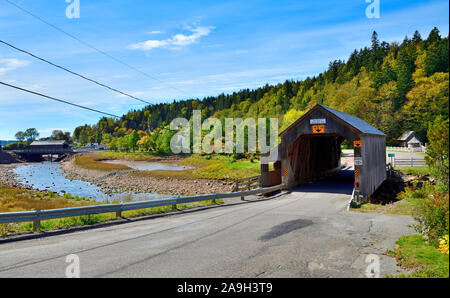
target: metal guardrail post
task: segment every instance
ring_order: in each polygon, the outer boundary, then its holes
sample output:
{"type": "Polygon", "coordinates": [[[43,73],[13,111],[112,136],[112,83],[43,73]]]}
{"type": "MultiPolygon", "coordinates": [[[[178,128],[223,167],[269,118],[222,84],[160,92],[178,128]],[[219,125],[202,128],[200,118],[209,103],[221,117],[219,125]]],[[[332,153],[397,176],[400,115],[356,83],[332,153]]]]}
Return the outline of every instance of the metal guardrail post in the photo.
{"type": "Polygon", "coordinates": [[[39,213],[41,212],[40,210],[36,210],[36,218],[38,218],[33,221],[33,232],[38,232],[41,228],[41,222],[39,218],[39,213]]]}
{"type": "Polygon", "coordinates": [[[116,217],[118,218],[122,218],[122,210],[121,209],[117,211],[116,212],[116,217]]]}

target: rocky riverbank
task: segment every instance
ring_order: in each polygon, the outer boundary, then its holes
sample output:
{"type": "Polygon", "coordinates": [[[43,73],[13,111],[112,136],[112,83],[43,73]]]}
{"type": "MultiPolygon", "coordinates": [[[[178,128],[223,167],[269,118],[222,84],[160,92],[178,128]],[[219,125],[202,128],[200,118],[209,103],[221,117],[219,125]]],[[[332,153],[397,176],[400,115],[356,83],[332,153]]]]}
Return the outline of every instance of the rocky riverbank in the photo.
{"type": "Polygon", "coordinates": [[[24,185],[18,182],[16,176],[16,175],[13,171],[17,166],[24,165],[24,163],[13,163],[9,164],[0,164],[0,184],[16,188],[23,189],[31,190],[32,189],[30,186],[24,185]]]}
{"type": "Polygon", "coordinates": [[[124,191],[140,192],[144,192],[175,195],[179,196],[184,195],[193,195],[214,193],[223,192],[230,192],[233,187],[233,182],[229,181],[206,179],[193,179],[165,177],[153,177],[149,175],[145,175],[138,171],[119,171],[113,174],[102,171],[84,169],[76,165],[73,158],[69,158],[61,163],[61,168],[69,179],[74,179],[81,180],[93,183],[103,188],[107,188],[124,191]]]}

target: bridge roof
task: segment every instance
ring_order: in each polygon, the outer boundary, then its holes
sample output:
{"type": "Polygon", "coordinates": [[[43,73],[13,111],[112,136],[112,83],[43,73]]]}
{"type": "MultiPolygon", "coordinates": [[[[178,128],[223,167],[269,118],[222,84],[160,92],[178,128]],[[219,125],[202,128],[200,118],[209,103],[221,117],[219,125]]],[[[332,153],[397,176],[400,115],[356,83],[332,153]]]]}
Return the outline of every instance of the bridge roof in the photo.
{"type": "Polygon", "coordinates": [[[358,131],[363,134],[373,135],[386,136],[385,134],[376,128],[365,121],[359,118],[352,115],[348,114],[342,112],[320,104],[318,104],[315,106],[300,118],[292,124],[282,132],[280,134],[281,137],[298,125],[309,118],[313,112],[319,109],[327,112],[335,117],[340,119],[346,125],[352,127],[358,131]]]}
{"type": "Polygon", "coordinates": [[[49,146],[62,145],[67,144],[67,141],[63,140],[51,140],[49,141],[34,141],[29,145],[32,146],[49,146]]]}

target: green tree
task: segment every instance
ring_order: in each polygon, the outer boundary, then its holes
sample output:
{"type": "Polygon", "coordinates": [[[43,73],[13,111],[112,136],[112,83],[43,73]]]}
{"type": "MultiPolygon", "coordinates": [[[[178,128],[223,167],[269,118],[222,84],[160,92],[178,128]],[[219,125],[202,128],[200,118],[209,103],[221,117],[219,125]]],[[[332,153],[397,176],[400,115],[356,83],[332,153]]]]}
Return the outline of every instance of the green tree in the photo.
{"type": "Polygon", "coordinates": [[[397,88],[399,96],[395,103],[395,109],[398,110],[403,105],[405,101],[405,97],[408,91],[413,87],[414,83],[412,79],[412,75],[415,69],[415,58],[411,52],[409,45],[399,52],[397,64],[397,88]]]}
{"type": "Polygon", "coordinates": [[[447,37],[446,39],[437,41],[430,45],[426,51],[425,64],[425,72],[427,76],[430,76],[437,72],[449,72],[449,42],[447,37]]]}
{"type": "Polygon", "coordinates": [[[155,148],[155,142],[149,136],[145,135],[138,141],[137,145],[138,145],[140,150],[143,151],[153,151],[155,148]]]}
{"type": "Polygon", "coordinates": [[[19,141],[22,142],[26,139],[25,138],[24,132],[20,131],[19,131],[15,134],[15,138],[19,141]]]}
{"type": "Polygon", "coordinates": [[[53,130],[51,135],[50,138],[54,140],[63,140],[64,138],[64,134],[62,130],[53,130]]]}
{"type": "Polygon", "coordinates": [[[105,144],[110,144],[112,142],[113,138],[112,134],[108,133],[106,133],[102,135],[102,143],[105,144]]]}
{"type": "Polygon", "coordinates": [[[113,151],[117,151],[119,149],[118,145],[118,141],[117,138],[113,138],[110,142],[109,145],[109,149],[113,151]]]}
{"type": "Polygon", "coordinates": [[[30,142],[34,141],[35,140],[39,137],[39,135],[38,131],[34,128],[29,128],[24,132],[24,136],[27,141],[30,142]]]}
{"type": "Polygon", "coordinates": [[[136,151],[138,147],[137,144],[137,143],[140,139],[139,135],[134,129],[127,137],[128,148],[132,151],[136,151]]]}
{"type": "Polygon", "coordinates": [[[79,138],[79,142],[81,146],[85,146],[89,141],[89,136],[85,130],[82,130],[80,133],[79,138]]]}
{"type": "Polygon", "coordinates": [[[438,116],[435,121],[431,123],[430,128],[428,132],[429,146],[427,147],[427,151],[425,159],[427,164],[431,169],[433,173],[438,180],[440,185],[445,191],[449,192],[449,119],[444,120],[442,116],[438,116]]]}

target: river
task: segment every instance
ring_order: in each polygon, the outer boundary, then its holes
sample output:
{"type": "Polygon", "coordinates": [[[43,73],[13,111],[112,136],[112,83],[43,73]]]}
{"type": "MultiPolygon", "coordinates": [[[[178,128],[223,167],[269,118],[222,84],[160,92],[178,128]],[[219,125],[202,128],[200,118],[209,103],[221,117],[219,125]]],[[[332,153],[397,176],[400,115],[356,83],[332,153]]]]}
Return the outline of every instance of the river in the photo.
{"type": "Polygon", "coordinates": [[[17,176],[17,180],[22,184],[27,185],[37,190],[54,192],[63,195],[68,192],[73,196],[86,197],[101,202],[108,200],[109,202],[114,201],[122,202],[125,201],[138,201],[160,199],[170,197],[167,195],[152,193],[119,192],[115,192],[111,190],[104,189],[94,184],[79,180],[71,180],[66,178],[66,177],[60,168],[60,164],[56,162],[44,162],[35,164],[22,165],[15,168],[14,172],[17,176]]]}

